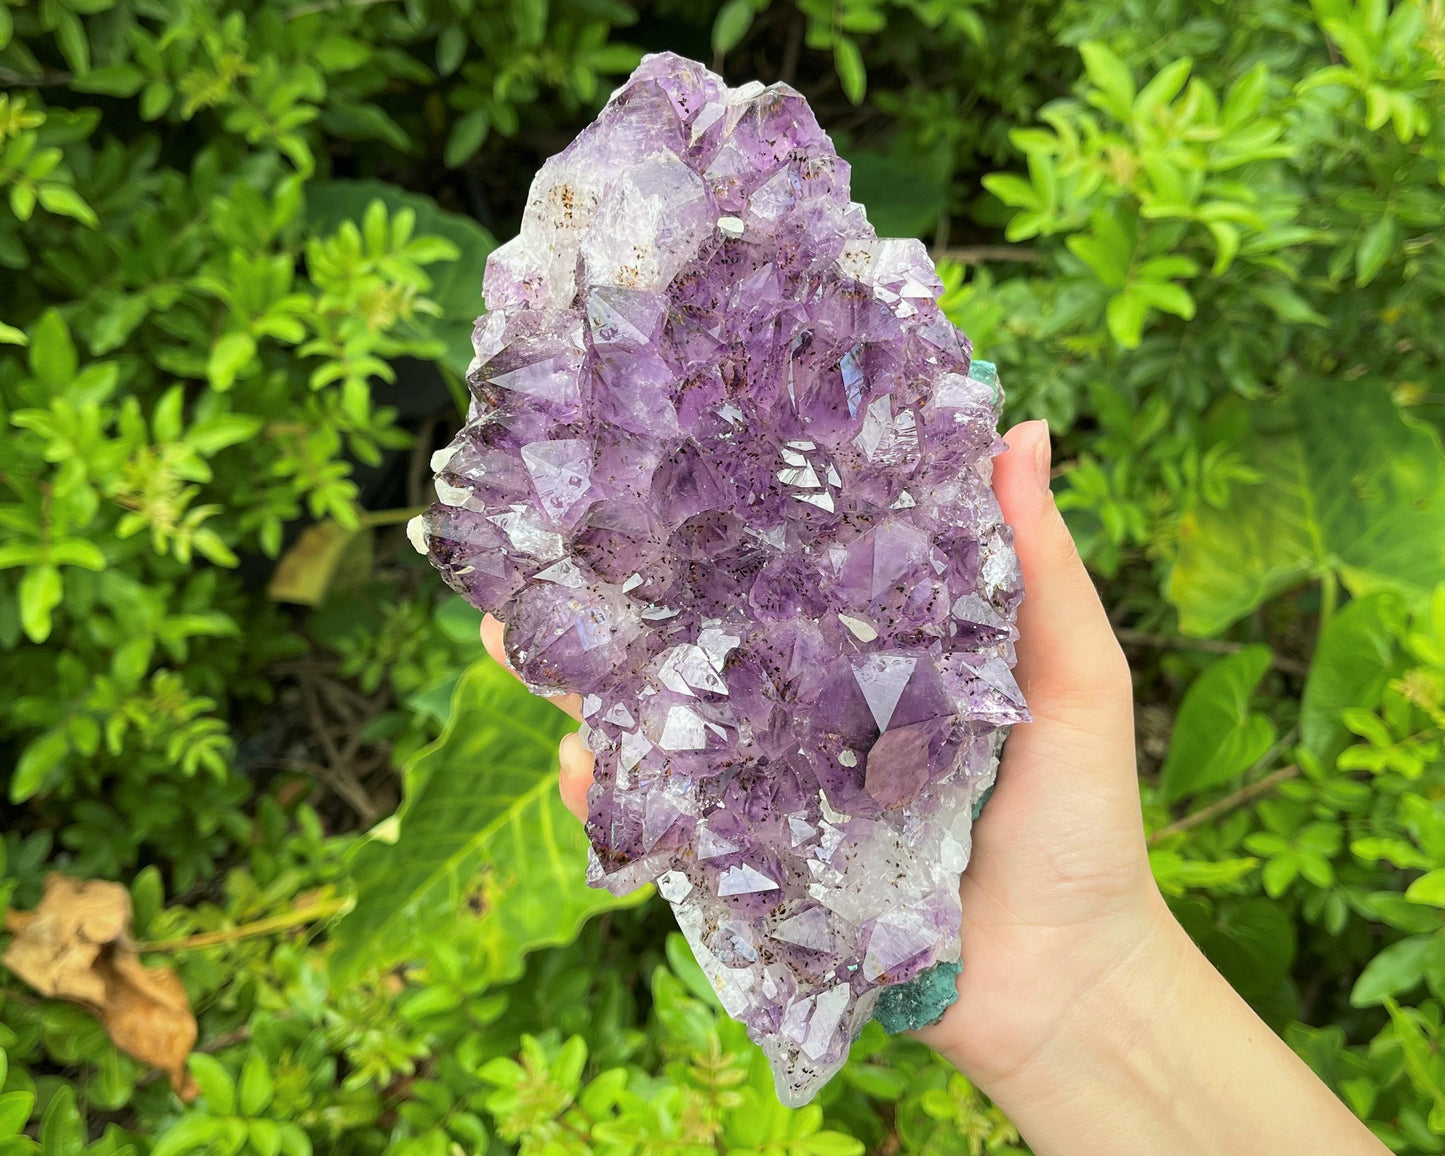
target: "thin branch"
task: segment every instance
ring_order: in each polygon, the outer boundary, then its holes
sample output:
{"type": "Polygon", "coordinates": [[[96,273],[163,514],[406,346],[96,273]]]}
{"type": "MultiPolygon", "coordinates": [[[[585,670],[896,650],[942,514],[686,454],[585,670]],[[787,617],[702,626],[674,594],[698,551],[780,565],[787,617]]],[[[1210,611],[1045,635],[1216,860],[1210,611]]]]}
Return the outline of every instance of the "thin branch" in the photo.
{"type": "Polygon", "coordinates": [[[1271,791],[1280,784],[1298,776],[1300,772],[1299,765],[1288,765],[1277,770],[1257,781],[1246,785],[1233,793],[1156,831],[1148,837],[1147,844],[1152,847],[1172,836],[1196,827],[1249,802],[1271,791]]]}
{"type": "Polygon", "coordinates": [[[396,2],[394,0],[314,0],[314,2],[302,4],[285,12],[285,19],[294,19],[305,15],[351,9],[363,9],[382,3],[396,2]]]}
{"type": "Polygon", "coordinates": [[[416,436],[410,456],[407,478],[407,506],[412,507],[419,507],[423,505],[423,489],[431,452],[431,447],[437,423],[437,416],[433,415],[426,418],[416,436]]]}
{"type": "Polygon", "coordinates": [[[943,247],[934,249],[931,255],[935,262],[942,260],[956,261],[965,264],[978,264],[990,262],[1033,262],[1041,259],[1038,249],[1011,245],[981,245],[979,246],[943,247]]]}
{"type": "Polygon", "coordinates": [[[784,83],[791,85],[795,83],[804,30],[805,19],[800,13],[796,18],[791,20],[783,54],[779,75],[779,79],[784,83]]]}
{"type": "Polygon", "coordinates": [[[381,816],[381,811],[352,770],[350,757],[339,749],[323,715],[315,683],[312,679],[303,676],[299,680],[304,705],[314,733],[323,746],[330,768],[316,768],[324,772],[318,777],[349,805],[369,827],[381,816]]]}
{"type": "MultiPolygon", "coordinates": [[[[1189,649],[1202,652],[1225,655],[1237,653],[1245,648],[1247,644],[1221,639],[1199,639],[1182,636],[1166,635],[1120,627],[1114,631],[1119,641],[1124,647],[1149,648],[1189,649]]],[[[1303,677],[1308,674],[1308,664],[1272,652],[1271,664],[1280,671],[1303,677]]]]}
{"type": "Polygon", "coordinates": [[[219,945],[267,935],[301,925],[329,918],[349,910],[354,901],[349,897],[325,900],[278,915],[229,929],[200,933],[178,939],[135,943],[134,948],[140,953],[172,953],[219,945]]]}
{"type": "Polygon", "coordinates": [[[16,87],[44,87],[68,85],[74,78],[69,72],[49,72],[36,75],[27,75],[8,69],[0,68],[0,84],[16,87]]]}
{"type": "Polygon", "coordinates": [[[425,512],[427,507],[423,504],[419,506],[378,511],[362,511],[360,515],[360,523],[363,528],[371,528],[408,522],[412,517],[425,512]]]}

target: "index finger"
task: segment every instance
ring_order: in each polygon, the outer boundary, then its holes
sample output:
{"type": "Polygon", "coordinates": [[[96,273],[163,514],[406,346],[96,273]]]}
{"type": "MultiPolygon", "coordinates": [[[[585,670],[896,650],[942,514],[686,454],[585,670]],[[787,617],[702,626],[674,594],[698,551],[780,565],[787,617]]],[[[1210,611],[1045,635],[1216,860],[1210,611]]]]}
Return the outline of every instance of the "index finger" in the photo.
{"type": "MultiPolygon", "coordinates": [[[[481,627],[481,639],[488,654],[514,676],[518,677],[508,661],[504,647],[505,625],[489,613],[485,615],[481,627]]],[[[575,693],[559,696],[548,696],[548,700],[572,718],[581,721],[581,697],[575,693]]]]}

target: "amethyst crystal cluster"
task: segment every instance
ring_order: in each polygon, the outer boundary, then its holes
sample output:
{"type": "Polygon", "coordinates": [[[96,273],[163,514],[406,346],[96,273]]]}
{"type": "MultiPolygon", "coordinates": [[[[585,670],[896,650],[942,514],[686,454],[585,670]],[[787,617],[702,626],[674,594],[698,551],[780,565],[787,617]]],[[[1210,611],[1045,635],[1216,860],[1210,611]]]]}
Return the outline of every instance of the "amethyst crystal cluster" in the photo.
{"type": "Polygon", "coordinates": [[[920,242],[879,239],[849,194],[848,171],[800,95],[783,85],[732,88],[696,63],[668,54],[648,57],[588,128],[535,177],[519,236],[490,257],[469,385],[474,399],[468,424],[434,462],[439,500],[411,529],[451,587],[506,622],[509,659],[536,693],[579,692],[596,770],[587,828],[593,850],[589,882],[621,894],[655,880],[726,1008],[770,1055],[783,1101],[804,1103],[839,1066],[882,991],[959,957],[958,877],[969,857],[971,812],[993,780],[1004,730],[1028,715],[1011,673],[1020,572],[990,484],[1000,400],[992,379],[936,303],[942,287],[920,242]]]}

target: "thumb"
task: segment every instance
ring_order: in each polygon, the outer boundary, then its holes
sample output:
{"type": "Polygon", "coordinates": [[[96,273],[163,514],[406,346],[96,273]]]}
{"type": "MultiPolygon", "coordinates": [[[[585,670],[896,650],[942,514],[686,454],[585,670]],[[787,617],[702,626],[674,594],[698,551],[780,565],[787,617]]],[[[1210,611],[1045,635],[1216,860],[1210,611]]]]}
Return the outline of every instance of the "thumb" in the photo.
{"type": "Polygon", "coordinates": [[[1047,423],[1035,420],[1014,427],[1005,436],[1009,450],[994,460],[994,488],[1006,521],[1012,526],[1025,589],[1018,616],[1018,661],[1015,673],[1035,721],[1020,727],[1010,744],[1035,748],[1037,753],[1074,753],[1065,760],[1080,768],[1106,765],[1133,779],[1132,688],[1127,663],[1096,591],[1050,491],[1050,447],[1047,423]]]}

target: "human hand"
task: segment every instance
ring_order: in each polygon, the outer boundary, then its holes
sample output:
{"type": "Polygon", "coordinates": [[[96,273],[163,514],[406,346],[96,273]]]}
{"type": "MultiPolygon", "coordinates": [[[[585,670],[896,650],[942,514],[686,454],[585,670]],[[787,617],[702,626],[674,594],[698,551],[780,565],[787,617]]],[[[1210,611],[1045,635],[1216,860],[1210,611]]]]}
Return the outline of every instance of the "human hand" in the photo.
{"type": "MultiPolygon", "coordinates": [[[[995,791],[974,828],[972,861],[962,877],[962,964],[958,1003],[919,1037],[951,1060],[1006,1110],[1038,1156],[1266,1152],[1274,1156],[1377,1156],[1387,1151],[1221,978],[1174,920],[1152,879],[1144,838],[1135,767],[1131,679],[1126,661],[1049,490],[1049,436],[1044,422],[1028,422],[1004,435],[1010,450],[994,460],[994,490],[1015,537],[1026,593],[1019,612],[1018,677],[1034,721],[1014,727],[1005,743],[995,791]]],[[[560,744],[560,790],[567,807],[584,821],[594,757],[575,733],[560,744]]],[[[502,624],[488,615],[481,630],[489,653],[505,664],[502,624]]],[[[580,698],[573,694],[552,700],[580,719],[580,698]]]]}

